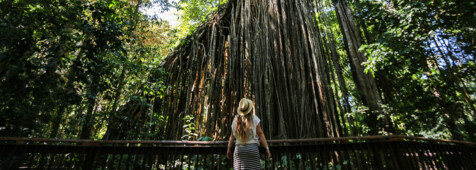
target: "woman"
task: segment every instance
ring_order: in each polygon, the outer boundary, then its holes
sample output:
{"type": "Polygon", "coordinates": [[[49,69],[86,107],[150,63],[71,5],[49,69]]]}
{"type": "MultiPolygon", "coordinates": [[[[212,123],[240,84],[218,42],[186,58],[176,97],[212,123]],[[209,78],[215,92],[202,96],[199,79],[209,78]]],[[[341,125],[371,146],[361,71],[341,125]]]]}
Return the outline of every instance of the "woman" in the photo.
{"type": "Polygon", "coordinates": [[[233,156],[234,160],[234,169],[260,169],[260,163],[258,145],[259,145],[258,136],[265,148],[268,159],[271,157],[271,154],[264,134],[260,126],[260,119],[255,115],[255,111],[253,105],[253,101],[245,98],[240,100],[239,106],[237,109],[238,115],[236,115],[233,121],[232,126],[232,133],[229,139],[228,145],[227,158],[231,159],[232,156],[231,149],[233,142],[236,144],[233,156]]]}

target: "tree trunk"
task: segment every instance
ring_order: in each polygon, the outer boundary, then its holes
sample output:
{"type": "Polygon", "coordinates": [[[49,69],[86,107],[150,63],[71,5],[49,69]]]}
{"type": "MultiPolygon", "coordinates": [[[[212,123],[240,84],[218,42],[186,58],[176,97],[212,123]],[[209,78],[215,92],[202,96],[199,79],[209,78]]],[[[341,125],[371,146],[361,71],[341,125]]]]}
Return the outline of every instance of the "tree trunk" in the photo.
{"type": "Polygon", "coordinates": [[[380,106],[382,102],[374,77],[370,74],[364,72],[363,62],[368,61],[364,54],[359,51],[359,49],[362,44],[362,40],[360,32],[356,25],[349,7],[343,0],[336,0],[335,5],[338,19],[344,39],[345,45],[350,63],[354,81],[362,101],[369,109],[367,117],[365,121],[370,128],[370,134],[378,134],[380,130],[385,131],[393,132],[388,115],[384,115],[384,119],[379,121],[377,119],[378,115],[384,114],[380,106]]]}
{"type": "Polygon", "coordinates": [[[175,129],[181,120],[175,116],[182,114],[182,116],[191,114],[196,118],[195,125],[205,129],[205,133],[199,133],[200,136],[209,136],[217,140],[225,139],[231,131],[230,125],[236,112],[238,101],[244,97],[252,99],[255,103],[256,115],[261,118],[261,126],[270,138],[337,137],[341,135],[340,124],[328,73],[327,62],[317,23],[314,12],[309,12],[310,4],[303,0],[292,1],[286,0],[239,0],[228,2],[225,8],[207,23],[199,26],[191,41],[182,45],[173,53],[166,58],[163,64],[170,73],[168,83],[167,98],[163,104],[169,115],[166,132],[174,139],[170,134],[176,134],[181,133],[182,128],[175,129]]]}

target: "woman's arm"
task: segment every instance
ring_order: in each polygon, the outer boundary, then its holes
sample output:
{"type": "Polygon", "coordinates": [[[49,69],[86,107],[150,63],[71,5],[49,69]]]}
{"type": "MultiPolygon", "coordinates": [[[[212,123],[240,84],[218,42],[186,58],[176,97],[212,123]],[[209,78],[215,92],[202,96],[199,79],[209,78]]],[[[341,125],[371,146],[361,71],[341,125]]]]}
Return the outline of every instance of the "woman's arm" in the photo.
{"type": "Polygon", "coordinates": [[[232,155],[231,151],[231,147],[232,147],[235,140],[235,138],[232,132],[231,134],[228,142],[227,157],[229,159],[231,159],[232,155]]]}
{"type": "Polygon", "coordinates": [[[261,142],[266,149],[267,158],[270,159],[271,157],[271,153],[270,153],[268,144],[264,133],[261,128],[260,123],[257,126],[257,127],[256,131],[259,137],[261,142]]]}

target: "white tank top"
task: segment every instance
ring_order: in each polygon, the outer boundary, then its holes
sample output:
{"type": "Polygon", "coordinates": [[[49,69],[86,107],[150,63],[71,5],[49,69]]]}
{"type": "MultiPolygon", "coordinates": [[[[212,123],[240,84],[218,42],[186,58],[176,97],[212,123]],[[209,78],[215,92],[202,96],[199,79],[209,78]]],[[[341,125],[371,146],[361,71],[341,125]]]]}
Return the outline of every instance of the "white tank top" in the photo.
{"type": "Polygon", "coordinates": [[[255,115],[253,115],[253,125],[250,129],[249,136],[248,134],[248,139],[246,143],[239,140],[237,135],[236,134],[235,123],[236,125],[236,118],[234,118],[232,125],[232,132],[236,139],[235,142],[235,144],[250,144],[254,143],[259,144],[258,136],[256,130],[257,126],[260,122],[260,119],[255,115]]]}

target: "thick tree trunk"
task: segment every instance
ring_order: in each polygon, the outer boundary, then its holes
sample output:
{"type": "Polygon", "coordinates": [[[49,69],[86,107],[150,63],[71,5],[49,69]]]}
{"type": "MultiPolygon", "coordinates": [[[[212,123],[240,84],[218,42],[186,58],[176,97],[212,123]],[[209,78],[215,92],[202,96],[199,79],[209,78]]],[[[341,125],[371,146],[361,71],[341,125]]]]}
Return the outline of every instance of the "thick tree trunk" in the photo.
{"type": "MultiPolygon", "coordinates": [[[[341,66],[339,61],[340,57],[337,51],[337,48],[331,22],[330,21],[329,15],[324,12],[319,14],[319,18],[321,22],[331,29],[321,30],[321,34],[325,36],[323,41],[325,42],[326,50],[327,57],[329,61],[329,71],[335,85],[336,100],[342,102],[337,102],[341,111],[340,118],[342,122],[343,134],[347,137],[347,131],[345,115],[347,113],[351,113],[351,106],[349,100],[349,93],[346,85],[341,66]],[[339,95],[338,88],[342,94],[342,99],[339,98],[338,93],[339,95]],[[336,82],[335,77],[338,77],[336,82]],[[335,70],[335,75],[334,73],[335,70]]],[[[317,8],[323,8],[322,4],[316,3],[317,8]]]]}
{"type": "Polygon", "coordinates": [[[196,132],[199,136],[209,136],[217,140],[221,140],[227,137],[231,130],[230,126],[239,100],[243,97],[251,98],[255,103],[256,114],[261,118],[261,126],[270,138],[337,137],[341,135],[340,125],[328,74],[327,62],[321,42],[315,14],[307,2],[303,0],[238,0],[229,2],[224,10],[220,11],[211,21],[200,26],[195,34],[191,35],[190,42],[182,45],[173,53],[169,55],[163,64],[170,73],[168,84],[167,97],[164,103],[164,107],[168,116],[167,131],[167,139],[176,139],[182,135],[182,128],[173,128],[180,127],[181,117],[191,114],[196,118],[194,122],[201,132],[196,132]]]}
{"type": "Polygon", "coordinates": [[[369,107],[368,115],[366,121],[367,124],[370,128],[370,134],[378,134],[378,131],[393,131],[391,127],[389,118],[385,115],[383,121],[377,121],[377,116],[380,114],[384,114],[380,106],[382,102],[374,77],[369,73],[364,72],[363,62],[368,61],[364,54],[359,51],[359,49],[362,44],[362,40],[360,32],[356,25],[349,7],[343,0],[336,0],[335,5],[338,19],[344,39],[345,44],[353,75],[353,77],[362,100],[365,105],[369,107]]]}

